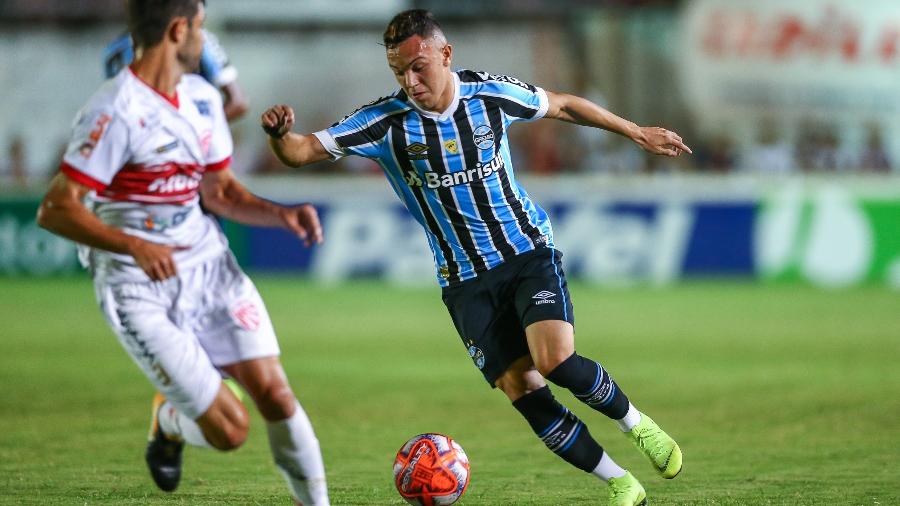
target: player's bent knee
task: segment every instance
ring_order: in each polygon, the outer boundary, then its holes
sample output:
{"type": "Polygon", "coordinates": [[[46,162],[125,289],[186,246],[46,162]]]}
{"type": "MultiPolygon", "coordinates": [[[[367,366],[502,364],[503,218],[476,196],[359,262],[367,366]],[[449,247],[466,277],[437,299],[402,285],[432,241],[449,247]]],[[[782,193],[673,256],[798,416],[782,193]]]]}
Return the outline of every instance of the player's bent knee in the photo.
{"type": "Polygon", "coordinates": [[[246,439],[249,431],[249,414],[245,406],[232,395],[220,393],[213,404],[197,421],[203,432],[205,439],[216,449],[226,451],[235,449],[241,446],[246,439]]]}
{"type": "Polygon", "coordinates": [[[239,448],[247,439],[249,431],[249,427],[245,425],[246,426],[236,426],[227,431],[226,432],[226,437],[225,442],[227,446],[226,450],[233,450],[239,448]]]}
{"type": "Polygon", "coordinates": [[[229,451],[237,449],[245,442],[249,432],[248,427],[231,426],[224,427],[215,434],[207,434],[206,437],[210,444],[215,448],[222,451],[229,451]]]}
{"type": "Polygon", "coordinates": [[[249,413],[245,405],[234,397],[232,400],[221,406],[221,416],[224,421],[223,426],[233,428],[234,431],[246,433],[249,429],[249,413]]]}
{"type": "Polygon", "coordinates": [[[278,384],[264,390],[257,400],[257,406],[260,412],[265,419],[270,422],[283,420],[288,418],[293,415],[296,403],[297,402],[293,392],[287,384],[278,384]]]}
{"type": "Polygon", "coordinates": [[[207,434],[207,438],[211,445],[219,450],[228,451],[239,448],[245,441],[249,432],[249,415],[243,405],[241,408],[225,414],[224,412],[210,432],[213,434],[207,434]]]}
{"type": "Polygon", "coordinates": [[[545,378],[569,357],[572,353],[564,354],[561,353],[557,354],[549,354],[539,357],[535,360],[535,366],[538,372],[545,378]]]}
{"type": "Polygon", "coordinates": [[[510,401],[515,401],[525,395],[546,386],[545,381],[538,371],[530,367],[526,370],[514,368],[508,370],[495,382],[495,386],[506,394],[510,401]]]}

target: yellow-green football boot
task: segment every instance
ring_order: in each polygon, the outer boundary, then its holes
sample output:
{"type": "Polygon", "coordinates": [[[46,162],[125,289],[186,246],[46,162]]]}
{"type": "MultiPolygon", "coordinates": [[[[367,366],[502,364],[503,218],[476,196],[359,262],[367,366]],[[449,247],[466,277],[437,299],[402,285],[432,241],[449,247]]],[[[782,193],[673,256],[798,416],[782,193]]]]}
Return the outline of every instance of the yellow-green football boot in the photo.
{"type": "Polygon", "coordinates": [[[608,506],[643,506],[647,505],[646,493],[643,487],[629,471],[624,476],[617,478],[612,478],[608,480],[608,506]]]}
{"type": "Polygon", "coordinates": [[[630,431],[624,434],[646,455],[663,478],[671,479],[678,475],[682,468],[682,453],[677,443],[667,434],[648,416],[641,412],[641,421],[630,431]]]}

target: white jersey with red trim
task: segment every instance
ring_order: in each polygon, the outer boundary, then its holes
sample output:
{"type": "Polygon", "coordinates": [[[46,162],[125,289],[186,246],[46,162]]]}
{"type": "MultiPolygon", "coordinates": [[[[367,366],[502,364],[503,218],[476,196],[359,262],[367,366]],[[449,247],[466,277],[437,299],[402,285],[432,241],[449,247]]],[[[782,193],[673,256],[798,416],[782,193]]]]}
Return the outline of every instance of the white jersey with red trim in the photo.
{"type": "MultiPolygon", "coordinates": [[[[125,68],[96,92],[77,116],[61,168],[68,177],[95,190],[92,209],[102,221],[127,233],[153,242],[188,248],[174,253],[178,269],[187,269],[221,254],[228,246],[216,220],[202,212],[199,203],[199,184],[205,172],[225,169],[229,166],[233,147],[219,92],[199,76],[186,73],[178,84],[174,97],[166,97],[144,82],[129,68],[125,68]]],[[[90,248],[88,258],[95,279],[107,282],[139,281],[149,279],[130,256],[90,248]]]]}

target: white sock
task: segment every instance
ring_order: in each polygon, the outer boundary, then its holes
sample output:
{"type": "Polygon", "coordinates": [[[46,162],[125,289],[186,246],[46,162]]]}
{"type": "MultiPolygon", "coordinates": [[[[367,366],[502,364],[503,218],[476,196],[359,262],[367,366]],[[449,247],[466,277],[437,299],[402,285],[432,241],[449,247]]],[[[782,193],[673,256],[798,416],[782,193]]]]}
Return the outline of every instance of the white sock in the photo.
{"type": "Polygon", "coordinates": [[[600,461],[592,473],[601,479],[606,482],[611,478],[618,478],[625,475],[626,471],[615,463],[609,456],[607,452],[604,451],[600,461]]]}
{"type": "Polygon", "coordinates": [[[628,432],[640,422],[641,418],[640,412],[629,402],[629,409],[624,417],[615,421],[615,422],[623,432],[628,432]]]}
{"type": "Polygon", "coordinates": [[[276,465],[285,477],[292,495],[305,506],[316,506],[329,505],[324,467],[320,451],[319,444],[307,415],[300,405],[296,403],[295,413],[289,418],[281,421],[267,423],[267,428],[270,446],[276,465]]]}
{"type": "Polygon", "coordinates": [[[182,414],[167,400],[159,409],[158,418],[160,428],[163,434],[170,437],[182,439],[187,443],[193,446],[208,448],[213,448],[206,440],[198,424],[192,419],[182,414]]]}

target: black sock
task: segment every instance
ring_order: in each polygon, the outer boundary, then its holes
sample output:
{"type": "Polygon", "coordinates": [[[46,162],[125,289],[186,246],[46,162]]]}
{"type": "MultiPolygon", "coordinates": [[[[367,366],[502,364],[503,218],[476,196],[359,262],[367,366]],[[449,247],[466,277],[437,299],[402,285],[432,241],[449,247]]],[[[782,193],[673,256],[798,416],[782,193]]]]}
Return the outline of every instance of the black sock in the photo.
{"type": "Polygon", "coordinates": [[[560,386],[567,388],[581,401],[612,419],[622,419],[628,411],[629,401],[627,397],[600,364],[574,353],[547,375],[547,379],[560,386]]]}
{"type": "Polygon", "coordinates": [[[603,454],[603,449],[591,436],[586,426],[571,412],[556,401],[548,387],[545,386],[518,399],[512,403],[528,422],[533,430],[549,449],[574,466],[586,472],[592,472],[598,464],[603,454]]]}

